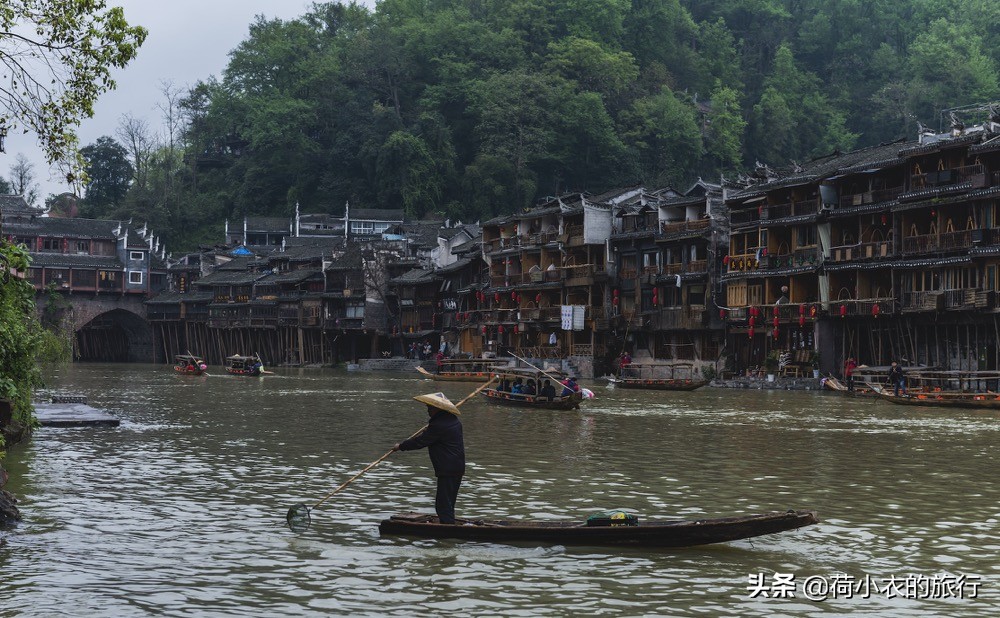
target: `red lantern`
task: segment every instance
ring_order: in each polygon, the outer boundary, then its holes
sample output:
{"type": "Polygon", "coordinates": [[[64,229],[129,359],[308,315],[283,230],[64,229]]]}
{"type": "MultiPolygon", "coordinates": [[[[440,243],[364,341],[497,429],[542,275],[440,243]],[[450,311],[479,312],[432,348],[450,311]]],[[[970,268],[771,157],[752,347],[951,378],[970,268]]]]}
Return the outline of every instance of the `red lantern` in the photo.
{"type": "Polygon", "coordinates": [[[881,225],[883,226],[887,225],[887,218],[885,214],[881,215],[881,225]]]}
{"type": "Polygon", "coordinates": [[[726,318],[726,310],[724,309],[720,309],[719,312],[719,316],[721,320],[725,320],[726,318]]]}
{"type": "Polygon", "coordinates": [[[779,337],[779,329],[777,328],[775,328],[773,333],[773,337],[776,341],[779,337]]]}
{"type": "Polygon", "coordinates": [[[755,328],[751,327],[749,328],[748,329],[748,336],[751,340],[754,336],[754,329],[755,328]]]}
{"type": "Polygon", "coordinates": [[[517,300],[517,296],[516,292],[511,291],[511,299],[515,301],[517,300]]]}
{"type": "Polygon", "coordinates": [[[805,317],[804,315],[800,315],[799,320],[799,325],[800,327],[804,327],[805,323],[805,317]]]}
{"type": "Polygon", "coordinates": [[[496,302],[500,302],[500,296],[499,292],[496,292],[494,295],[494,301],[496,302]]]}
{"type": "Polygon", "coordinates": [[[756,317],[759,315],[759,311],[758,307],[754,306],[753,306],[751,307],[750,308],[750,315],[754,317],[756,317]]]}
{"type": "Polygon", "coordinates": [[[619,295],[619,291],[618,289],[614,289],[613,292],[613,296],[617,298],[619,295]]]}
{"type": "Polygon", "coordinates": [[[498,334],[502,334],[504,333],[504,329],[503,325],[498,325],[497,330],[498,334]]]}
{"type": "Polygon", "coordinates": [[[535,300],[536,304],[540,304],[542,297],[543,296],[539,293],[540,294],[536,294],[535,300]]]}
{"type": "Polygon", "coordinates": [[[513,332],[514,334],[518,334],[519,330],[519,328],[516,324],[513,328],[513,332]]]}
{"type": "Polygon", "coordinates": [[[800,316],[804,316],[806,311],[806,306],[802,303],[799,307],[799,314],[800,316]]]}
{"type": "Polygon", "coordinates": [[[877,303],[872,306],[871,313],[872,311],[872,316],[877,318],[880,312],[880,307],[878,303],[877,303]]]}
{"type": "Polygon", "coordinates": [[[776,315],[773,320],[773,325],[776,331],[778,329],[779,325],[779,319],[776,315]]]}
{"type": "Polygon", "coordinates": [[[724,256],[722,260],[724,265],[728,265],[730,261],[730,257],[728,254],[724,256]]]}
{"type": "Polygon", "coordinates": [[[779,314],[779,308],[777,304],[773,307],[773,316],[777,317],[779,314]]]}
{"type": "Polygon", "coordinates": [[[748,323],[751,328],[755,326],[756,320],[756,316],[752,315],[751,315],[748,323]]]}
{"type": "Polygon", "coordinates": [[[481,333],[484,335],[486,335],[487,331],[487,327],[486,326],[482,326],[481,329],[481,333]]]}
{"type": "Polygon", "coordinates": [[[842,318],[846,316],[847,312],[847,306],[846,304],[842,304],[840,308],[840,315],[842,318]]]}
{"type": "Polygon", "coordinates": [[[761,251],[761,256],[767,256],[768,254],[767,248],[763,248],[761,251]]]}
{"type": "Polygon", "coordinates": [[[618,306],[619,302],[619,299],[616,295],[612,300],[612,302],[614,306],[618,306]]]}

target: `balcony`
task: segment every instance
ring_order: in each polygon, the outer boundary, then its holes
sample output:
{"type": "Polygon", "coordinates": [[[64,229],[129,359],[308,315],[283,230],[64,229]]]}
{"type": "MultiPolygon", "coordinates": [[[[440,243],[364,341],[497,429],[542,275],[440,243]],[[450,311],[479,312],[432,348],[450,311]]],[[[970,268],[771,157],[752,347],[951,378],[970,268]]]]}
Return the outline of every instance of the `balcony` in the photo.
{"type": "Polygon", "coordinates": [[[565,227],[565,235],[567,236],[566,245],[569,246],[580,246],[584,244],[584,224],[577,224],[575,225],[570,225],[565,227]]]}
{"type": "Polygon", "coordinates": [[[987,175],[983,164],[972,165],[912,175],[910,179],[911,190],[932,187],[944,186],[969,182],[972,188],[981,188],[987,186],[987,175]]]}
{"type": "Polygon", "coordinates": [[[941,311],[944,307],[944,294],[940,291],[921,291],[919,292],[903,292],[901,300],[901,310],[905,313],[928,312],[934,312],[941,311]]]}
{"type": "Polygon", "coordinates": [[[660,309],[653,316],[653,328],[657,330],[665,330],[690,329],[695,330],[703,328],[707,322],[707,312],[704,306],[693,305],[684,307],[672,307],[660,309]]]}
{"type": "Polygon", "coordinates": [[[748,225],[759,222],[761,217],[762,209],[754,208],[744,210],[740,210],[731,212],[730,219],[731,225],[735,227],[737,226],[748,225]]]}
{"type": "Polygon", "coordinates": [[[685,234],[704,231],[710,227],[711,220],[706,218],[692,221],[672,222],[665,222],[661,224],[661,234],[668,237],[685,235],[685,234]]]}
{"type": "Polygon", "coordinates": [[[854,206],[858,206],[866,204],[893,201],[903,193],[903,187],[891,188],[846,195],[842,196],[839,201],[839,206],[843,208],[854,206]]]}
{"type": "Polygon", "coordinates": [[[912,236],[903,239],[903,254],[913,254],[967,250],[973,247],[973,230],[967,230],[958,232],[912,236]]]}
{"type": "Polygon", "coordinates": [[[831,261],[838,262],[866,259],[891,257],[896,254],[890,241],[881,241],[877,242],[864,243],[835,247],[831,248],[831,261]]]}
{"type": "Polygon", "coordinates": [[[565,286],[585,286],[594,284],[596,280],[606,278],[606,272],[602,264],[587,264],[585,265],[573,266],[563,269],[565,276],[565,286]]]}

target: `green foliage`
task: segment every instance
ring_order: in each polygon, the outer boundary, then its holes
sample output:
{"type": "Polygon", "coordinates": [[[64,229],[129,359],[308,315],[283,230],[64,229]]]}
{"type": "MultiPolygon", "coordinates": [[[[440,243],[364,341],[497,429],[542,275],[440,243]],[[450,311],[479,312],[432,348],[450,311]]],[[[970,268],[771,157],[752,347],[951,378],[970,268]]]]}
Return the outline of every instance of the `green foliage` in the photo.
{"type": "Polygon", "coordinates": [[[0,124],[10,130],[19,126],[36,133],[49,162],[62,162],[69,165],[68,179],[76,180],[83,166],[76,150],[77,140],[73,129],[80,121],[93,115],[93,102],[103,93],[115,87],[111,70],[125,67],[136,55],[147,34],[145,29],[128,25],[120,7],[108,8],[103,0],[7,0],[0,11],[0,58],[6,68],[5,87],[0,90],[0,124]]]}
{"type": "Polygon", "coordinates": [[[15,421],[25,426],[33,422],[31,399],[32,391],[42,384],[38,361],[38,355],[48,337],[35,316],[34,289],[30,284],[9,274],[7,268],[25,272],[28,265],[28,254],[24,249],[11,244],[4,239],[0,239],[0,270],[4,274],[0,278],[0,398],[11,400],[13,405],[15,421]]]}
{"type": "Polygon", "coordinates": [[[128,153],[124,147],[111,137],[102,136],[93,144],[83,148],[80,152],[86,163],[85,169],[87,178],[85,190],[82,215],[93,218],[110,218],[115,217],[126,196],[134,174],[134,169],[128,158],[128,153]]]}
{"type": "Polygon", "coordinates": [[[632,183],[685,185],[699,175],[708,179],[760,161],[779,169],[839,150],[872,145],[912,132],[918,119],[934,127],[941,109],[1000,97],[996,68],[1000,59],[999,4],[985,0],[898,2],[891,0],[799,1],[757,0],[381,0],[372,10],[358,4],[314,3],[299,20],[256,19],[219,79],[196,84],[180,102],[186,124],[178,151],[154,146],[123,201],[100,197],[102,216],[135,218],[149,223],[172,252],[219,240],[212,232],[245,215],[287,216],[298,202],[305,211],[340,213],[346,200],[359,207],[403,208],[415,218],[433,210],[470,221],[516,211],[546,196],[569,191],[597,192],[632,183]]]}

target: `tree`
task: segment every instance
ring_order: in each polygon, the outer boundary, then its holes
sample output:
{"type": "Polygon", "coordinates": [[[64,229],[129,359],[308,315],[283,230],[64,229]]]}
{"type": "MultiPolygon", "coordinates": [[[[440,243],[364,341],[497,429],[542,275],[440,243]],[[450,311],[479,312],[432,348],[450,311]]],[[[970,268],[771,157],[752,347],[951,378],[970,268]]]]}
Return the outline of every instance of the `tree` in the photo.
{"type": "Polygon", "coordinates": [[[0,11],[0,62],[4,67],[4,88],[0,89],[0,132],[22,127],[35,133],[49,163],[63,164],[69,182],[76,180],[82,167],[77,151],[77,139],[73,129],[80,121],[93,115],[93,104],[99,95],[117,86],[111,76],[112,68],[123,68],[135,57],[147,34],[145,28],[128,25],[120,7],[107,8],[104,0],[7,0],[0,11]]]}
{"type": "Polygon", "coordinates": [[[39,185],[35,182],[34,167],[24,154],[19,153],[16,158],[14,164],[9,168],[10,176],[10,186],[12,194],[21,195],[29,205],[34,206],[38,198],[39,185]]]}
{"type": "Polygon", "coordinates": [[[84,214],[89,217],[104,218],[120,217],[119,209],[124,200],[134,176],[134,169],[128,158],[128,153],[122,145],[109,136],[101,136],[95,143],[83,148],[81,152],[86,163],[87,183],[85,187],[85,205],[84,214]]]}

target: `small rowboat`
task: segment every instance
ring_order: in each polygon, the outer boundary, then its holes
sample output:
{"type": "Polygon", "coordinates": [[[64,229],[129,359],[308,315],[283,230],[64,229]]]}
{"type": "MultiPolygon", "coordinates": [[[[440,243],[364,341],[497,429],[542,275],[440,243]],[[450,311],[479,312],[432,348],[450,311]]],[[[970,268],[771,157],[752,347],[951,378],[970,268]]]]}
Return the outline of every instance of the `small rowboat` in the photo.
{"type": "Polygon", "coordinates": [[[175,356],[175,363],[173,367],[175,372],[184,375],[192,375],[196,376],[203,375],[207,369],[207,365],[200,357],[190,354],[180,354],[175,356]]]}
{"type": "Polygon", "coordinates": [[[417,371],[427,378],[437,381],[487,382],[493,374],[491,371],[498,368],[495,361],[447,361],[442,363],[440,373],[433,373],[420,366],[416,367],[417,371]]]}
{"type": "Polygon", "coordinates": [[[978,409],[1000,410],[1000,393],[960,393],[938,392],[913,392],[897,395],[887,389],[881,389],[878,395],[880,399],[899,405],[949,407],[955,408],[978,409]]]}
{"type": "Polygon", "coordinates": [[[566,410],[579,408],[579,403],[585,399],[582,390],[562,396],[565,387],[559,381],[567,377],[557,371],[544,371],[534,368],[506,368],[496,370],[497,382],[480,392],[489,402],[523,407],[566,410]],[[554,396],[549,397],[538,394],[547,380],[554,388],[554,396]],[[513,392],[515,383],[532,386],[534,392],[528,393],[513,392]]]}
{"type": "Polygon", "coordinates": [[[702,378],[696,373],[692,364],[644,364],[630,363],[620,368],[620,375],[609,379],[610,384],[620,388],[655,390],[693,391],[706,385],[710,382],[702,378]],[[681,377],[677,377],[677,369],[681,369],[681,377]],[[669,377],[663,374],[669,372],[669,377]]]}
{"type": "Polygon", "coordinates": [[[263,372],[263,365],[258,358],[238,355],[234,355],[226,358],[226,372],[232,375],[245,376],[260,376],[263,372]]]}
{"type": "Polygon", "coordinates": [[[612,378],[608,381],[618,387],[636,389],[659,390],[692,391],[708,384],[708,380],[678,379],[656,379],[634,378],[612,378]]]}
{"type": "Polygon", "coordinates": [[[703,545],[756,537],[791,530],[818,523],[816,511],[785,511],[715,519],[639,522],[635,525],[588,525],[584,522],[505,520],[474,520],[460,519],[454,524],[440,524],[434,515],[414,513],[395,515],[380,522],[379,529],[380,535],[455,539],[504,543],[508,542],[595,546],[621,546],[643,548],[673,548],[703,545]]]}

